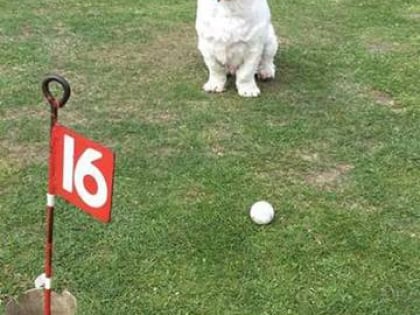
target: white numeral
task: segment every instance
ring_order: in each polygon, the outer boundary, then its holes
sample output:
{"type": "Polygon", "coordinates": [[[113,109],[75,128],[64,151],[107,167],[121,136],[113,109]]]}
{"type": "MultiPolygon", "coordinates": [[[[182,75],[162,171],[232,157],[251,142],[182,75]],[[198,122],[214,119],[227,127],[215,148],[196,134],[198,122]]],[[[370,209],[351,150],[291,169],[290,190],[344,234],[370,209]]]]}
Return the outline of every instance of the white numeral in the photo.
{"type": "Polygon", "coordinates": [[[84,151],[76,162],[74,160],[75,148],[75,141],[73,137],[64,134],[64,150],[63,173],[63,189],[71,193],[73,192],[73,186],[82,200],[88,205],[93,208],[101,208],[107,201],[108,190],[103,173],[92,163],[102,158],[102,153],[96,150],[89,148],[84,151]],[[93,194],[87,190],[84,183],[84,179],[87,175],[94,179],[97,185],[97,190],[93,194]]]}

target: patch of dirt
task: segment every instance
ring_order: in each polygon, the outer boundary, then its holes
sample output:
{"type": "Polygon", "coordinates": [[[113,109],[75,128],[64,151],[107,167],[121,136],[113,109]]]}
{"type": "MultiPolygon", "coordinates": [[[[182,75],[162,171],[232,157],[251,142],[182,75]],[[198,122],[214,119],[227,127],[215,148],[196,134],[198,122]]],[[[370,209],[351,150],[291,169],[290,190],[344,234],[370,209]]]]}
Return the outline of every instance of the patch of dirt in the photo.
{"type": "Polygon", "coordinates": [[[29,165],[34,164],[46,163],[48,156],[49,147],[48,146],[48,133],[50,114],[47,106],[43,107],[41,103],[39,106],[25,107],[17,109],[16,108],[4,110],[0,119],[1,120],[6,122],[10,127],[0,139],[0,165],[4,165],[6,168],[15,169],[20,169],[29,165]],[[28,142],[16,140],[20,131],[17,126],[21,124],[21,122],[30,118],[37,120],[45,120],[45,125],[40,126],[41,130],[45,130],[45,141],[37,142],[28,142]]]}
{"type": "Polygon", "coordinates": [[[299,154],[301,159],[304,161],[309,162],[316,162],[320,160],[319,154],[318,153],[314,153],[304,152],[299,154]]]}
{"type": "Polygon", "coordinates": [[[350,200],[344,204],[346,208],[347,209],[351,211],[367,213],[374,213],[378,211],[378,210],[375,206],[364,200],[354,200],[350,201],[350,200]]]}
{"type": "MultiPolygon", "coordinates": [[[[147,42],[116,42],[104,44],[88,51],[83,58],[100,67],[106,65],[108,71],[103,81],[114,82],[107,87],[107,91],[100,91],[102,95],[106,94],[105,102],[111,115],[110,119],[114,121],[120,121],[130,117],[156,123],[166,123],[179,119],[173,111],[159,111],[143,113],[141,109],[143,103],[150,103],[147,90],[161,89],[161,82],[179,82],[178,75],[180,71],[200,61],[196,47],[195,32],[192,25],[180,26],[167,32],[161,32],[147,42]],[[114,77],[126,77],[126,79],[118,81],[113,80],[114,77]],[[112,104],[122,104],[117,106],[112,104]],[[110,105],[114,108],[109,109],[110,105]]],[[[167,105],[155,104],[157,108],[167,105]]]]}
{"type": "Polygon", "coordinates": [[[49,110],[47,106],[47,105],[43,107],[40,103],[39,105],[41,106],[24,107],[17,109],[16,108],[8,109],[4,110],[4,115],[0,116],[0,120],[5,121],[15,121],[28,118],[29,117],[40,118],[44,118],[49,119],[49,110]]]}
{"type": "Polygon", "coordinates": [[[311,185],[321,189],[331,189],[338,186],[343,179],[354,167],[353,165],[343,163],[337,165],[333,168],[314,174],[306,176],[305,181],[311,185]]]}
{"type": "Polygon", "coordinates": [[[224,156],[225,148],[221,145],[218,143],[216,143],[212,145],[211,148],[212,153],[218,156],[224,156]]]}
{"type": "Polygon", "coordinates": [[[48,47],[48,51],[51,57],[52,63],[56,65],[65,68],[69,68],[66,66],[70,60],[80,60],[80,50],[84,43],[80,38],[80,36],[78,36],[67,27],[62,22],[58,21],[53,25],[51,27],[51,36],[45,37],[43,38],[45,47],[48,47]]]}
{"type": "Polygon", "coordinates": [[[109,110],[108,121],[118,122],[126,120],[135,117],[137,120],[142,121],[148,124],[167,125],[171,123],[179,120],[178,114],[174,112],[167,110],[149,110],[143,111],[139,109],[139,104],[133,103],[127,103],[123,106],[119,106],[113,107],[109,110]]]}
{"type": "Polygon", "coordinates": [[[186,65],[196,58],[192,56],[197,54],[196,49],[195,32],[193,26],[188,25],[178,27],[172,31],[166,33],[162,32],[153,40],[147,43],[138,43],[108,44],[90,52],[89,57],[97,63],[104,63],[120,67],[135,67],[138,65],[148,73],[142,76],[142,80],[147,80],[147,77],[152,78],[157,75],[170,74],[168,69],[172,70],[186,65]]]}
{"type": "MultiPolygon", "coordinates": [[[[39,103],[32,106],[22,107],[18,109],[14,108],[10,109],[6,109],[0,120],[4,121],[8,121],[17,122],[17,121],[29,118],[33,118],[45,121],[45,125],[43,127],[49,126],[50,118],[50,109],[49,105],[45,102],[39,103]]],[[[72,125],[79,124],[87,125],[89,122],[89,120],[82,112],[79,105],[73,107],[71,104],[72,102],[72,97],[71,97],[68,105],[59,110],[58,114],[60,123],[67,126],[72,127],[72,125]]],[[[85,106],[82,101],[81,106],[85,106]]],[[[80,103],[76,101],[75,103],[80,103]]]]}
{"type": "Polygon", "coordinates": [[[0,164],[4,164],[14,169],[18,169],[34,164],[40,164],[47,163],[49,152],[48,143],[19,143],[7,140],[0,140],[0,150],[2,154],[0,158],[0,164]]]}
{"type": "Polygon", "coordinates": [[[284,36],[278,36],[279,45],[280,49],[287,48],[291,47],[292,46],[292,42],[291,39],[284,36]]]}
{"type": "Polygon", "coordinates": [[[410,19],[415,20],[420,20],[420,13],[410,13],[412,14],[409,14],[406,16],[410,19]]]}
{"type": "Polygon", "coordinates": [[[367,49],[370,53],[375,54],[384,54],[392,51],[395,50],[395,46],[393,44],[384,42],[373,42],[368,44],[367,45],[367,49]]]}
{"type": "Polygon", "coordinates": [[[161,146],[154,149],[154,150],[149,152],[152,158],[166,159],[176,154],[178,154],[178,150],[176,148],[169,146],[161,146]]]}
{"type": "Polygon", "coordinates": [[[216,123],[218,124],[208,126],[208,128],[203,129],[201,136],[208,145],[212,154],[219,157],[225,155],[225,148],[222,143],[231,140],[232,136],[232,131],[230,126],[226,123],[216,123]]]}
{"type": "Polygon", "coordinates": [[[368,28],[364,30],[364,32],[360,34],[360,38],[367,52],[376,55],[382,55],[407,49],[408,47],[401,43],[393,40],[387,37],[387,34],[384,29],[372,27],[373,28],[368,28]]]}
{"type": "Polygon", "coordinates": [[[370,95],[375,102],[380,105],[390,108],[393,112],[400,113],[404,111],[404,109],[399,106],[399,104],[395,101],[391,95],[383,91],[377,90],[370,90],[370,95]]]}
{"type": "Polygon", "coordinates": [[[291,123],[287,121],[276,117],[271,117],[267,119],[267,122],[268,126],[272,127],[276,127],[279,128],[288,126],[291,123]]]}
{"type": "Polygon", "coordinates": [[[291,167],[284,167],[278,162],[274,161],[268,162],[263,165],[264,166],[256,168],[254,172],[254,176],[262,183],[264,183],[270,187],[274,187],[276,185],[280,182],[284,183],[297,184],[301,184],[301,180],[302,176],[301,170],[291,167]]]}
{"type": "Polygon", "coordinates": [[[189,64],[193,60],[194,60],[198,53],[196,47],[195,32],[193,27],[189,25],[185,25],[176,30],[158,37],[151,43],[141,50],[141,53],[148,57],[146,60],[151,60],[152,64],[156,66],[163,67],[163,71],[167,67],[172,68],[176,68],[176,67],[189,64]]]}
{"type": "Polygon", "coordinates": [[[372,90],[371,93],[371,95],[377,103],[386,106],[393,106],[395,105],[395,101],[394,100],[390,95],[385,92],[377,90],[372,90]]]}
{"type": "Polygon", "coordinates": [[[203,199],[206,195],[206,193],[203,186],[200,184],[195,184],[187,188],[184,194],[185,199],[189,202],[194,202],[203,199]]]}

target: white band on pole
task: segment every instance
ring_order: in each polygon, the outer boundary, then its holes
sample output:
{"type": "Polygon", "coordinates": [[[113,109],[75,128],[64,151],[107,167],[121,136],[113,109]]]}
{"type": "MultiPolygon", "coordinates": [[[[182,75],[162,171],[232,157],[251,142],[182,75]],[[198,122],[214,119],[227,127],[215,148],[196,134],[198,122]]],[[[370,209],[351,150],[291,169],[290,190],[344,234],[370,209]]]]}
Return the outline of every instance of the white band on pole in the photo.
{"type": "Polygon", "coordinates": [[[52,279],[50,278],[45,278],[45,283],[44,288],[49,290],[50,288],[51,290],[52,284],[52,279]]]}
{"type": "Polygon", "coordinates": [[[45,283],[45,273],[44,273],[40,275],[35,279],[35,288],[39,289],[43,287],[45,283]]]}
{"type": "Polygon", "coordinates": [[[47,278],[45,273],[43,273],[36,278],[35,283],[35,288],[40,289],[42,288],[47,289],[51,289],[52,285],[52,280],[51,278],[47,278]]]}
{"type": "Polygon", "coordinates": [[[47,192],[47,206],[50,207],[54,207],[55,205],[55,195],[49,194],[47,192]]]}

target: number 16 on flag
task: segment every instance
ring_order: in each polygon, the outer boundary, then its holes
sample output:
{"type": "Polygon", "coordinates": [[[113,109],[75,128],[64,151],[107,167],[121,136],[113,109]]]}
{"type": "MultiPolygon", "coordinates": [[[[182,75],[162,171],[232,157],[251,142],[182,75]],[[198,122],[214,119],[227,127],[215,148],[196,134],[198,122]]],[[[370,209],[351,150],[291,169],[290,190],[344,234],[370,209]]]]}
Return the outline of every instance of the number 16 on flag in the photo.
{"type": "Polygon", "coordinates": [[[49,179],[55,190],[55,193],[94,217],[100,221],[106,223],[111,220],[111,213],[114,169],[114,153],[107,148],[82,136],[69,128],[56,124],[52,130],[53,152],[53,177],[49,179]]]}

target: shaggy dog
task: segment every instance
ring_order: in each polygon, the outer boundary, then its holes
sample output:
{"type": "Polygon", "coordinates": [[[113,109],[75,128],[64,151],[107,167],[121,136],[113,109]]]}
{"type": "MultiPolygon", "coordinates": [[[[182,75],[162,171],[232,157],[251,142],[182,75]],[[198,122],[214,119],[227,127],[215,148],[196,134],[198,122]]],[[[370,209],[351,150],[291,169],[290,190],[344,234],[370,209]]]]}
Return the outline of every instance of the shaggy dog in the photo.
{"type": "Polygon", "coordinates": [[[209,72],[209,78],[202,88],[208,92],[220,92],[224,91],[228,73],[236,76],[236,85],[239,95],[246,97],[255,97],[261,94],[255,80],[255,75],[262,80],[272,79],[275,75],[275,67],[273,62],[278,46],[278,42],[271,21],[271,15],[267,0],[198,0],[197,6],[196,29],[198,36],[198,46],[209,72]]]}

